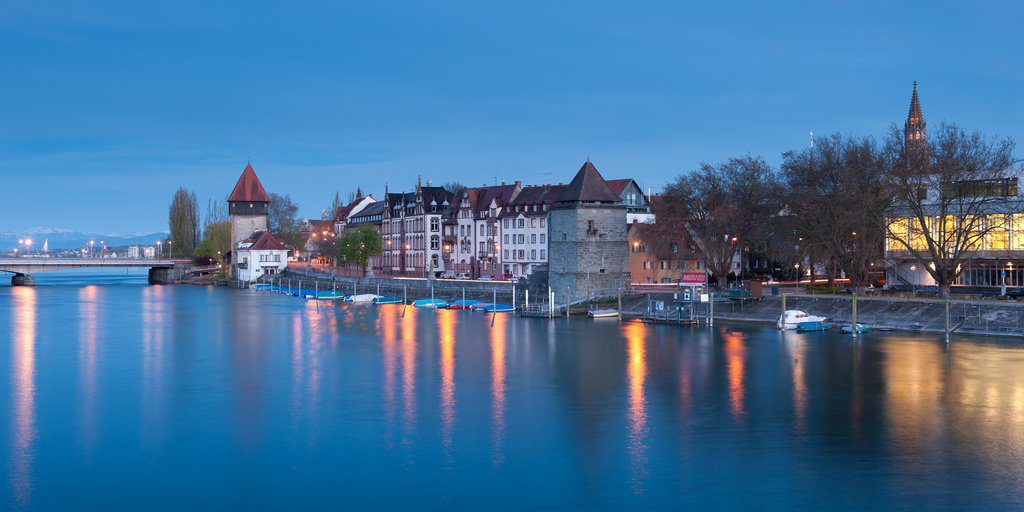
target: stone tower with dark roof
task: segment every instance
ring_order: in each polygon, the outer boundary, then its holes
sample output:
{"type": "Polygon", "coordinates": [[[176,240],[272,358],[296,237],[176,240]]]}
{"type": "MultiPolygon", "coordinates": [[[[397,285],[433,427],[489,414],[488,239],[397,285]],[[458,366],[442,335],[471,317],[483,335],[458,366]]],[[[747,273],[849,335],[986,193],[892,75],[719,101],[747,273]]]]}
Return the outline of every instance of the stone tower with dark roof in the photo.
{"type": "Polygon", "coordinates": [[[256,231],[268,231],[269,197],[255,173],[251,164],[247,164],[231,193],[228,198],[228,209],[231,219],[231,245],[232,257],[231,266],[233,273],[235,261],[234,253],[239,243],[248,238],[256,231]]]}
{"type": "Polygon", "coordinates": [[[589,297],[602,298],[615,297],[629,285],[626,209],[618,195],[614,193],[593,164],[588,159],[570,183],[558,189],[549,213],[548,226],[548,283],[555,293],[556,301],[564,304],[567,300],[583,301],[589,297]]]}
{"type": "Polygon", "coordinates": [[[918,148],[926,145],[926,126],[919,98],[916,81],[914,81],[913,90],[908,116],[904,129],[905,144],[907,148],[918,148]]]}

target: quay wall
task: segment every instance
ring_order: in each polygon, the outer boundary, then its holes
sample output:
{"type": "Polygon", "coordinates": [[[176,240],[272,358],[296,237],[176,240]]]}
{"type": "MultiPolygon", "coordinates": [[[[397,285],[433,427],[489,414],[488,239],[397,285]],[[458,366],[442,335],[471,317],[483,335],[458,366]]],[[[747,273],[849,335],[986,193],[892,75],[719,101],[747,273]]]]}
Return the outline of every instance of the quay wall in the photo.
{"type": "MultiPolygon", "coordinates": [[[[857,297],[857,321],[862,324],[887,326],[896,330],[941,333],[945,331],[945,301],[936,299],[876,298],[857,297]]],[[[969,334],[1024,337],[1024,304],[1008,301],[949,301],[950,329],[956,334],[969,334]]],[[[775,323],[782,312],[782,298],[774,296],[744,301],[721,299],[715,300],[714,319],[775,323]]],[[[786,309],[796,309],[814,315],[827,317],[831,322],[850,324],[852,315],[852,296],[786,296],[786,309]]],[[[665,308],[672,309],[679,307],[684,318],[690,316],[690,303],[673,300],[673,293],[632,294],[623,300],[623,313],[642,317],[648,310],[648,294],[652,303],[663,301],[665,308]]],[[[693,307],[693,316],[707,318],[707,304],[695,303],[693,307]]]]}
{"type": "MultiPolygon", "coordinates": [[[[279,282],[285,287],[290,285],[296,288],[300,286],[305,289],[313,289],[315,281],[320,290],[334,290],[348,294],[359,293],[372,293],[387,296],[403,297],[406,293],[409,300],[430,298],[433,287],[433,297],[448,300],[461,300],[464,290],[466,299],[470,299],[491,302],[497,294],[497,303],[513,303],[513,290],[515,290],[515,305],[520,306],[526,298],[526,286],[507,281],[488,281],[411,278],[390,278],[345,276],[306,270],[288,269],[278,276],[267,276],[275,283],[279,282]]],[[[533,296],[530,301],[544,298],[533,296]]]]}

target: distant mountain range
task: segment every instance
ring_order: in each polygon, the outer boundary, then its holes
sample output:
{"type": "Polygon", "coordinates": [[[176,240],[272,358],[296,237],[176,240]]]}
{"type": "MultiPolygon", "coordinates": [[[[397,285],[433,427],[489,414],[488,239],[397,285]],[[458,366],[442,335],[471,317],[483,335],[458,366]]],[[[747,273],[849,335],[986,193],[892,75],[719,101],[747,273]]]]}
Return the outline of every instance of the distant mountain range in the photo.
{"type": "Polygon", "coordinates": [[[12,231],[0,230],[0,251],[9,251],[18,247],[18,241],[27,238],[32,239],[32,251],[42,250],[44,241],[48,241],[48,250],[74,249],[87,247],[91,239],[95,241],[94,247],[99,248],[101,240],[109,247],[117,247],[135,245],[154,245],[156,241],[166,239],[169,235],[163,232],[139,234],[97,233],[84,232],[55,228],[38,227],[19,231],[12,231]]]}

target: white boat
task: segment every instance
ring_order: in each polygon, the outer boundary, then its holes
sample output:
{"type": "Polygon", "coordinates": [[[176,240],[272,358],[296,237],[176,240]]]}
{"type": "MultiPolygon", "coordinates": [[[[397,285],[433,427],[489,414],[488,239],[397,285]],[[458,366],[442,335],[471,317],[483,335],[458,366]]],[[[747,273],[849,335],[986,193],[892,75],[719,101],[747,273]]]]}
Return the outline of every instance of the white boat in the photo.
{"type": "Polygon", "coordinates": [[[798,328],[800,323],[805,322],[824,322],[827,318],[822,316],[809,315],[803,311],[799,310],[786,310],[779,318],[777,325],[778,329],[789,330],[793,330],[798,328]]]}
{"type": "Polygon", "coordinates": [[[588,312],[588,316],[592,318],[616,318],[620,316],[619,311],[615,309],[598,309],[596,310],[592,310],[588,312]]]}
{"type": "Polygon", "coordinates": [[[347,302],[358,303],[371,303],[380,296],[373,294],[360,294],[347,297],[347,302]]]}

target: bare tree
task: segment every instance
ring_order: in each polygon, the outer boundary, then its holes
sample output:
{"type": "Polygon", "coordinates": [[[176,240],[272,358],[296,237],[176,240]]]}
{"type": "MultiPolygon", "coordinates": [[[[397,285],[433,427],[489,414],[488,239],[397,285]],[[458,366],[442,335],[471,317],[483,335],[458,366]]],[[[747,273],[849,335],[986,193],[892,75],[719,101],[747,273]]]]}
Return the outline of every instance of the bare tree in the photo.
{"type": "Polygon", "coordinates": [[[1014,141],[1008,138],[986,138],[978,131],[969,132],[957,125],[944,123],[928,137],[927,144],[907,143],[895,127],[891,131],[889,149],[900,157],[891,177],[891,187],[897,199],[889,213],[887,231],[890,256],[907,255],[918,262],[931,276],[939,287],[942,297],[949,297],[950,288],[960,275],[965,261],[989,247],[994,251],[1005,251],[1011,247],[1008,234],[1010,215],[1021,211],[1021,198],[1018,187],[1019,170],[1013,168],[1019,162],[1013,157],[1014,141]]]}
{"type": "Polygon", "coordinates": [[[297,215],[298,205],[291,199],[290,195],[282,195],[271,192],[270,197],[268,217],[268,230],[291,247],[303,247],[305,242],[297,215]]]}
{"type": "Polygon", "coordinates": [[[766,220],[779,212],[781,187],[775,172],[763,158],[747,155],[715,165],[704,163],[696,170],[680,176],[665,188],[664,208],[658,215],[660,229],[672,230],[688,238],[717,283],[724,284],[735,258],[742,253],[744,248],[764,241],[767,234],[765,227],[766,220]]]}
{"type": "MultiPolygon", "coordinates": [[[[822,256],[829,267],[841,269],[856,288],[867,285],[870,263],[881,256],[885,233],[885,212],[891,201],[891,190],[886,181],[893,165],[890,155],[871,138],[853,138],[835,134],[819,140],[816,147],[798,152],[791,151],[783,154],[782,170],[787,188],[787,212],[793,225],[790,243],[803,257],[822,256]]],[[[830,282],[835,272],[829,272],[830,282]]]]}

